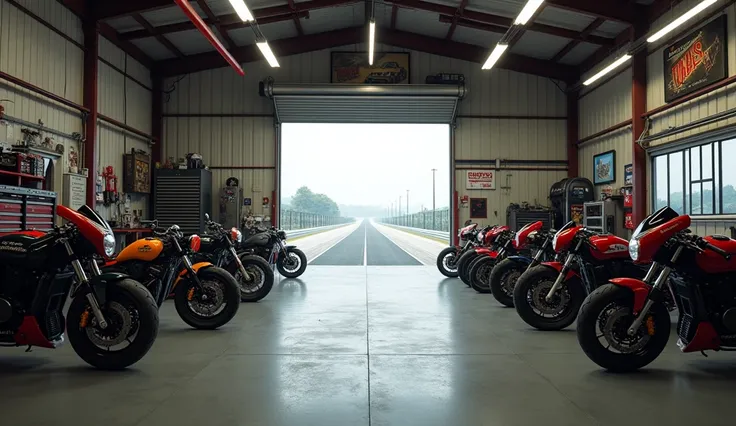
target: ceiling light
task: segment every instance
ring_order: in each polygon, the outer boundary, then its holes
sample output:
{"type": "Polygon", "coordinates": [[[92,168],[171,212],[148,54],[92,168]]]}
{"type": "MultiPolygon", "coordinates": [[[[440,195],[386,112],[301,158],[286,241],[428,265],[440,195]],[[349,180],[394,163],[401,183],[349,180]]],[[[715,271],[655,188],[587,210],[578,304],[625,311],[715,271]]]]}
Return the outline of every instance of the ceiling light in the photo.
{"type": "Polygon", "coordinates": [[[542,4],[545,0],[528,0],[528,1],[516,19],[514,23],[516,25],[526,25],[542,4]]]}
{"type": "Polygon", "coordinates": [[[674,30],[719,0],[703,0],[703,1],[679,17],[657,32],[648,38],[647,42],[651,43],[655,42],[674,30]]]}
{"type": "Polygon", "coordinates": [[[632,55],[626,54],[621,57],[605,68],[584,82],[583,85],[588,86],[613,70],[618,67],[632,58],[632,55]]]}
{"type": "Polygon", "coordinates": [[[506,44],[497,44],[482,67],[483,70],[491,69],[498,60],[506,50],[509,46],[506,44]]]}
{"type": "Polygon", "coordinates": [[[244,1],[245,0],[228,0],[234,9],[236,13],[243,22],[247,22],[255,20],[251,12],[248,8],[244,1]]]}
{"type": "Polygon", "coordinates": [[[280,66],[278,62],[267,41],[257,42],[256,44],[271,67],[278,67],[280,66]]]}
{"type": "Polygon", "coordinates": [[[371,19],[369,26],[369,65],[373,65],[374,58],[375,36],[375,21],[371,19]]]}

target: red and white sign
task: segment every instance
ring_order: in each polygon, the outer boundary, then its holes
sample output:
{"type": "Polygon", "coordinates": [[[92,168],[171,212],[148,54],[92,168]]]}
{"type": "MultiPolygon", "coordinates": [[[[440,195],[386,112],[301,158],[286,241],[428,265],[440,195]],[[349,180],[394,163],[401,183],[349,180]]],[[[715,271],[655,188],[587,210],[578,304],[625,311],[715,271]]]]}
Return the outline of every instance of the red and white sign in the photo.
{"type": "Polygon", "coordinates": [[[491,170],[466,170],[466,189],[485,189],[496,190],[495,171],[491,170]]]}

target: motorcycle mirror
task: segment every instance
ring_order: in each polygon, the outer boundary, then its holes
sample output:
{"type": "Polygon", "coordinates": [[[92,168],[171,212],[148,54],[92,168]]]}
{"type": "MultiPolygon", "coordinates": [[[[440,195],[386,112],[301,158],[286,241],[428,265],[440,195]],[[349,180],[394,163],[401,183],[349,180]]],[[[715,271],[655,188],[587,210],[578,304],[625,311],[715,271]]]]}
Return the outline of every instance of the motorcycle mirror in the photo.
{"type": "Polygon", "coordinates": [[[468,226],[472,224],[472,220],[469,219],[465,221],[464,226],[468,226]]]}
{"type": "Polygon", "coordinates": [[[205,216],[204,214],[206,221],[208,221],[210,220],[210,218],[209,214],[205,213],[205,216]]]}

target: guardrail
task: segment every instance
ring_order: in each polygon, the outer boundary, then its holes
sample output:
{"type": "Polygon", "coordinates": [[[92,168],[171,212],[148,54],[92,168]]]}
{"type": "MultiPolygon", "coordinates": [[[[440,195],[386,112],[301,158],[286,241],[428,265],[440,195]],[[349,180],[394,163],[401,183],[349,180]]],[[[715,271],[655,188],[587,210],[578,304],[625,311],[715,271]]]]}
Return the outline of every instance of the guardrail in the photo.
{"type": "Polygon", "coordinates": [[[447,241],[449,244],[450,238],[450,233],[446,231],[440,231],[430,230],[419,228],[409,227],[403,226],[384,223],[381,223],[382,225],[405,231],[411,233],[418,234],[422,236],[430,237],[447,241]]]}
{"type": "Polygon", "coordinates": [[[327,226],[317,227],[304,229],[294,230],[286,230],[287,237],[287,241],[294,238],[307,236],[318,233],[334,229],[352,224],[350,222],[345,224],[331,225],[327,226]]]}

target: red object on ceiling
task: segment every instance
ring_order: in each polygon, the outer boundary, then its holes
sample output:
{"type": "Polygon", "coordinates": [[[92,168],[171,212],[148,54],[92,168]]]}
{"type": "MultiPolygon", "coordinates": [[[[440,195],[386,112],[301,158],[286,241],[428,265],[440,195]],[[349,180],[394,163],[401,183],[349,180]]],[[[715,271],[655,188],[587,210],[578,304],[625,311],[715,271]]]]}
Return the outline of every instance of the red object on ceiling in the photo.
{"type": "Polygon", "coordinates": [[[234,58],[217,38],[209,27],[192,7],[188,0],[175,0],[175,2],[184,12],[187,16],[197,28],[207,39],[220,54],[240,76],[244,76],[244,71],[242,68],[234,58]]]}

